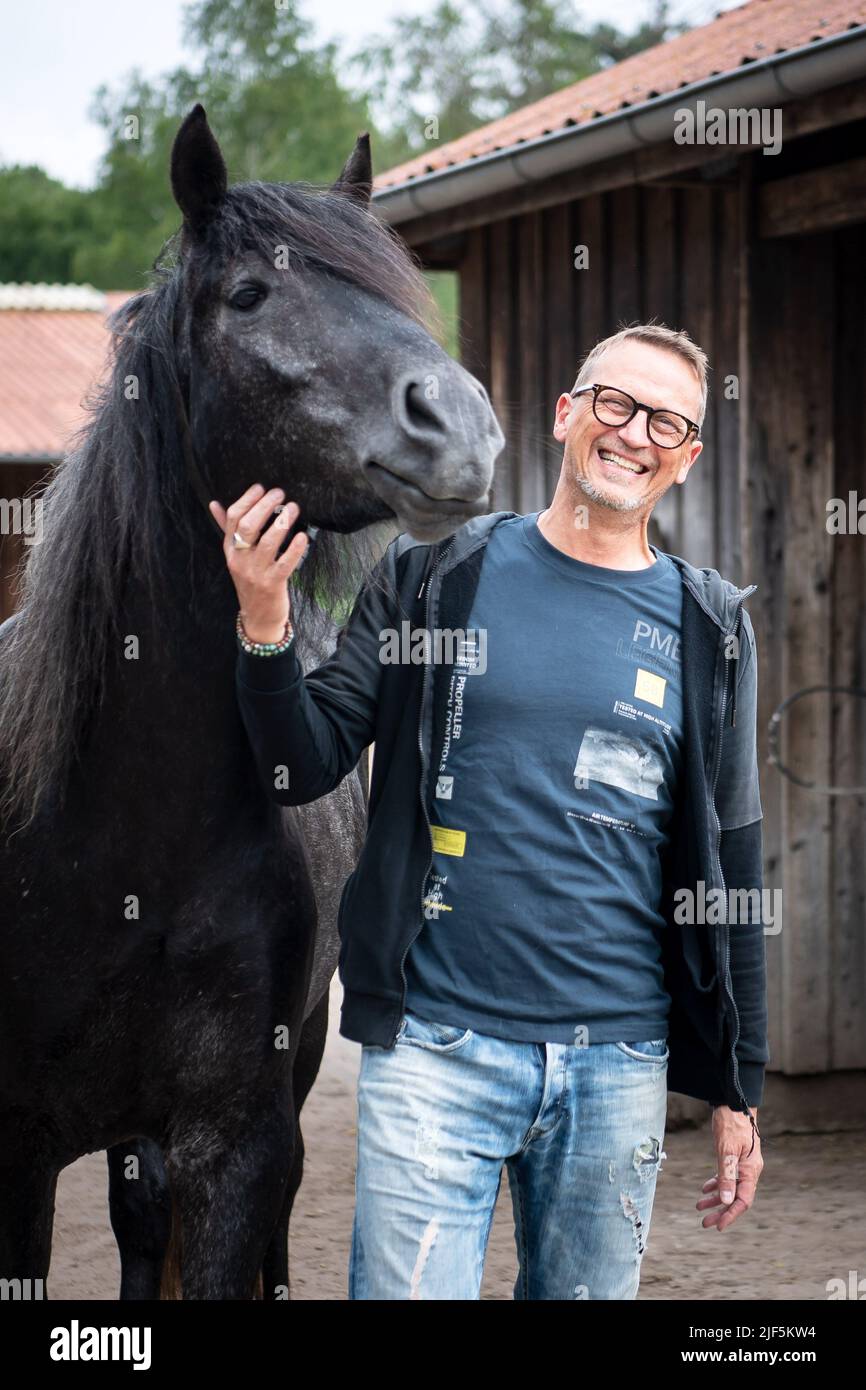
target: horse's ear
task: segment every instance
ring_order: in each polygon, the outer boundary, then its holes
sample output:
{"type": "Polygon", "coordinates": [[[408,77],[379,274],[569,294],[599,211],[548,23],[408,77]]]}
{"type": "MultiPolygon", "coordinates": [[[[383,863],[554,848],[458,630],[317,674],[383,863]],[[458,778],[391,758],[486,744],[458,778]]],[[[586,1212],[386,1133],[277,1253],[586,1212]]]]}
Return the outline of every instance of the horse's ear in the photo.
{"type": "Polygon", "coordinates": [[[372,191],[372,168],[369,133],[364,132],[358,136],[355,146],[333,186],[333,190],[350,196],[365,204],[369,203],[372,191]]]}
{"type": "Polygon", "coordinates": [[[218,144],[210,129],[204,108],[198,103],[181,124],[174,141],[171,157],[171,184],[174,197],[184,216],[185,223],[194,237],[201,236],[227,189],[227,176],[225,164],[218,144]]]}

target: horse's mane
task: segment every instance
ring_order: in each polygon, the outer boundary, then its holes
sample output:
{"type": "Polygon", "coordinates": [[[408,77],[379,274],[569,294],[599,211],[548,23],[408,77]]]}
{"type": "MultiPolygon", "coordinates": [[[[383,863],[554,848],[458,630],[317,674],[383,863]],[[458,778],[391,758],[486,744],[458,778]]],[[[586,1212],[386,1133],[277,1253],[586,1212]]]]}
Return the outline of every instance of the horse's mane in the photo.
{"type": "MultiPolygon", "coordinates": [[[[187,541],[193,569],[196,546],[202,545],[201,505],[186,475],[176,403],[182,376],[174,337],[176,312],[185,287],[178,232],[165,245],[153,268],[150,287],[127,301],[111,318],[110,371],[88,399],[86,420],[43,494],[42,541],[28,548],[15,577],[21,616],[7,625],[0,643],[0,756],[2,760],[1,816],[30,824],[48,796],[61,798],[89,718],[103,700],[106,663],[120,641],[118,622],[123,592],[129,582],[144,586],[151,608],[180,599],[166,593],[168,537],[187,541]]],[[[291,268],[324,272],[379,295],[418,322],[430,326],[436,315],[424,278],[404,244],[366,206],[344,194],[307,185],[246,183],[230,188],[199,252],[199,269],[215,275],[233,253],[253,249],[273,258],[275,244],[286,247],[291,268]]],[[[342,607],[357,592],[381,549],[381,534],[372,527],[351,537],[321,531],[293,585],[299,593],[298,615],[342,607]]]]}

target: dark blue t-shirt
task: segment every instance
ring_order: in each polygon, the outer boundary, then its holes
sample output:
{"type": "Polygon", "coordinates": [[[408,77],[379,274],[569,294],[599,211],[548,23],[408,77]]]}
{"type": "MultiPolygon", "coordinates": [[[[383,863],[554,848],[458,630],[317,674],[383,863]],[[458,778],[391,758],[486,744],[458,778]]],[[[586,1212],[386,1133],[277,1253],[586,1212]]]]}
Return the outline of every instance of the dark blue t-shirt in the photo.
{"type": "Polygon", "coordinates": [[[590,1043],[666,1036],[670,1003],[661,962],[661,865],[682,758],[681,579],[675,564],[657,550],[655,564],[637,571],[614,570],[574,560],[544,539],[535,514],[502,522],[490,533],[468,626],[470,645],[451,677],[448,718],[429,810],[433,834],[433,867],[425,889],[424,924],[406,959],[407,1008],[418,1015],[513,1040],[590,1043]]]}

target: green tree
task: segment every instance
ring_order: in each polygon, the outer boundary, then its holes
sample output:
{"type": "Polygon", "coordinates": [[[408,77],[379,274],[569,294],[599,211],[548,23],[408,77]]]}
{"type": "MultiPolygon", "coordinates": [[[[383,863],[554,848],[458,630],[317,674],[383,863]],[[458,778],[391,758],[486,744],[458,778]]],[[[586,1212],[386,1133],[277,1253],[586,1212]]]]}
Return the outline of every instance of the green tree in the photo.
{"type": "Polygon", "coordinates": [[[406,156],[423,146],[427,124],[435,116],[437,140],[449,141],[496,113],[485,105],[489,56],[481,52],[477,21],[477,0],[468,0],[458,7],[449,0],[441,0],[430,15],[395,17],[386,36],[373,39],[354,55],[355,66],[362,71],[383,123],[403,146],[406,156]]]}
{"type": "Polygon", "coordinates": [[[0,281],[66,283],[74,279],[73,266],[76,250],[91,234],[90,199],[86,192],[68,188],[38,167],[18,165],[0,169],[0,281]]]}
{"type": "MultiPolygon", "coordinates": [[[[37,168],[0,168],[0,278],[89,281],[101,288],[138,288],[179,219],[167,178],[170,150],[179,122],[197,100],[205,105],[221,144],[232,181],[253,178],[328,183],[336,176],[360,129],[372,131],[375,169],[384,170],[424,148],[427,139],[448,140],[675,33],[663,1],[632,35],[610,24],[581,29],[572,0],[439,0],[429,14],[393,20],[386,37],[373,40],[347,61],[334,44],[315,45],[312,27],[299,13],[298,0],[254,4],[246,0],[196,0],[186,11],[185,34],[191,61],[151,82],[134,69],[120,84],[96,92],[91,113],[106,133],[106,150],[93,191],[70,190],[37,168]],[[438,120],[438,130],[426,126],[430,116],[438,120]]],[[[445,308],[451,290],[435,282],[445,308]]]]}
{"type": "Polygon", "coordinates": [[[618,63],[648,48],[665,41],[687,30],[688,26],[685,22],[673,23],[670,18],[670,6],[667,0],[656,0],[652,13],[632,34],[626,34],[609,24],[599,24],[593,31],[593,40],[606,65],[618,63]]]}
{"type": "Polygon", "coordinates": [[[354,55],[355,64],[363,70],[381,123],[412,153],[420,152],[431,139],[447,142],[490,120],[494,120],[639,51],[665,40],[686,27],[670,23],[666,0],[657,0],[651,16],[631,35],[610,24],[582,27],[574,0],[462,0],[459,6],[451,0],[440,0],[431,14],[394,18],[386,34],[368,42],[354,55]]]}
{"type": "Polygon", "coordinates": [[[133,70],[122,88],[114,92],[103,86],[95,93],[90,116],[104,128],[108,141],[97,183],[90,196],[91,216],[98,233],[79,246],[74,259],[74,279],[89,281],[101,288],[141,288],[160,247],[178,224],[178,213],[172,199],[168,179],[168,164],[171,142],[179,121],[173,109],[170,83],[149,82],[133,70]]]}
{"type": "Polygon", "coordinates": [[[339,74],[336,45],[313,46],[310,25],[298,15],[296,0],[280,7],[237,0],[200,0],[187,11],[184,34],[196,60],[151,83],[134,71],[122,85],[98,90],[91,113],[106,131],[107,147],[91,202],[100,236],[81,246],[75,258],[75,274],[102,287],[138,287],[179,217],[168,183],[170,149],[179,122],[197,100],[205,106],[221,145],[231,181],[250,179],[327,183],[335,179],[360,130],[371,129],[379,168],[400,157],[404,148],[384,138],[381,150],[363,92],[351,90],[339,74]]]}

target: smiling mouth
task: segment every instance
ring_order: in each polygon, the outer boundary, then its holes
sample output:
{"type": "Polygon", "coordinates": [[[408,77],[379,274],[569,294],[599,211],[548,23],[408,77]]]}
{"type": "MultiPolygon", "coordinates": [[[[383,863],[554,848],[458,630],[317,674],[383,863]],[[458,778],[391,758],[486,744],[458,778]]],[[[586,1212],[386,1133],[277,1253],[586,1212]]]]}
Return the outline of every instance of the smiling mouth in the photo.
{"type": "Polygon", "coordinates": [[[597,452],[600,460],[623,475],[638,476],[645,475],[650,471],[648,467],[635,460],[611,450],[598,447],[597,452]]]}

